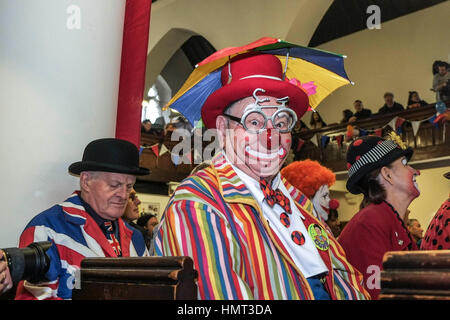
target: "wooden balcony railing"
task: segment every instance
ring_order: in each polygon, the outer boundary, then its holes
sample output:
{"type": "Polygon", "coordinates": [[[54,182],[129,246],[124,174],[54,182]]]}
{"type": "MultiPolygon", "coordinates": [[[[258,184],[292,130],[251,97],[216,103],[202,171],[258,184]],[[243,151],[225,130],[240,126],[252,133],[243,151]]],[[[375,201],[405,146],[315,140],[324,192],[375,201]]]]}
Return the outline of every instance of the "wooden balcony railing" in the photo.
{"type": "MultiPolygon", "coordinates": [[[[435,125],[428,121],[422,121],[430,118],[436,113],[435,104],[423,107],[411,109],[386,115],[376,115],[370,118],[350,123],[354,128],[359,128],[372,133],[378,129],[382,128],[383,135],[393,129],[388,125],[395,116],[406,120],[401,127],[401,131],[400,135],[402,139],[406,144],[414,149],[414,154],[411,161],[415,161],[450,156],[450,124],[441,122],[435,125]],[[412,121],[421,121],[418,132],[415,136],[411,124],[412,121]]],[[[303,139],[305,142],[298,152],[295,153],[295,160],[311,159],[316,160],[336,172],[347,170],[346,163],[346,156],[348,147],[352,141],[345,142],[345,136],[349,123],[332,125],[319,129],[304,131],[293,137],[303,139]],[[321,142],[324,136],[330,137],[329,143],[322,145],[321,142]],[[339,144],[336,138],[341,135],[343,143],[339,144]],[[312,142],[313,137],[318,142],[317,145],[312,142]]],[[[446,106],[450,106],[449,101],[446,106]]]]}
{"type": "MultiPolygon", "coordinates": [[[[401,136],[408,146],[414,148],[413,162],[421,160],[450,156],[450,123],[440,123],[436,125],[424,120],[428,119],[437,113],[433,104],[428,106],[412,109],[386,115],[380,115],[351,123],[355,128],[361,128],[370,132],[383,127],[383,135],[392,129],[388,125],[393,118],[397,116],[406,120],[403,124],[401,136]],[[414,136],[410,121],[421,121],[418,132],[414,136]]],[[[336,137],[341,135],[345,137],[348,123],[332,125],[319,129],[305,131],[293,136],[293,139],[300,138],[306,142],[295,154],[295,160],[311,159],[316,160],[336,172],[347,170],[346,163],[346,157],[347,149],[351,141],[338,144],[336,137]],[[329,143],[322,147],[321,140],[324,135],[330,137],[329,143]],[[315,137],[318,141],[317,145],[310,140],[315,137]]],[[[151,170],[149,175],[137,179],[141,181],[157,182],[182,181],[196,167],[197,163],[181,164],[175,164],[171,157],[171,149],[181,141],[172,141],[170,136],[160,137],[143,133],[141,137],[141,145],[147,147],[141,152],[140,165],[151,170]],[[163,153],[163,145],[169,152],[157,155],[150,147],[158,143],[158,152],[163,153]]],[[[203,148],[212,142],[202,142],[203,148]]],[[[192,137],[190,146],[194,148],[194,141],[192,137]]],[[[190,158],[194,158],[192,150],[190,158]]],[[[446,106],[450,106],[449,101],[446,106]]]]}
{"type": "Polygon", "coordinates": [[[180,181],[187,177],[191,171],[196,165],[194,164],[180,164],[176,165],[172,160],[170,151],[180,142],[178,141],[172,141],[170,136],[159,136],[161,137],[143,133],[141,135],[141,146],[147,146],[143,150],[140,157],[140,166],[147,168],[151,171],[150,174],[139,178],[142,181],[159,182],[180,181]],[[153,150],[149,147],[156,145],[154,144],[158,144],[159,152],[163,145],[169,150],[166,152],[157,156],[153,150]]]}

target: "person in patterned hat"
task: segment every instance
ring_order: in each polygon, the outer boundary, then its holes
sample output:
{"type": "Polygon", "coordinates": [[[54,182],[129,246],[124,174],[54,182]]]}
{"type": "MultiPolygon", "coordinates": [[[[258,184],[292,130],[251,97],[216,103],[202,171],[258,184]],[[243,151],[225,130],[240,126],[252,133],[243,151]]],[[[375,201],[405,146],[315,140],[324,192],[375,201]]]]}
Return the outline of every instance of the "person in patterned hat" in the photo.
{"type": "Polygon", "coordinates": [[[404,217],[411,202],[421,194],[415,178],[421,173],[407,163],[412,158],[413,150],[407,147],[396,133],[392,132],[387,140],[376,136],[365,136],[353,141],[347,152],[348,174],[347,189],[354,194],[363,193],[366,206],[353,217],[342,231],[338,240],[344,249],[350,262],[363,273],[366,287],[373,299],[377,299],[380,292],[379,278],[382,267],[383,255],[388,251],[414,250],[418,249],[404,222],[404,217]]]}
{"type": "MultiPolygon", "coordinates": [[[[421,250],[450,250],[450,194],[449,196],[440,207],[431,221],[428,227],[421,244],[421,250]]],[[[450,171],[443,175],[448,179],[450,179],[450,171]]]]}
{"type": "Polygon", "coordinates": [[[161,221],[155,240],[155,253],[159,256],[191,256],[199,273],[198,284],[198,298],[203,299],[365,299],[369,296],[362,285],[362,275],[349,264],[339,244],[325,229],[324,225],[313,215],[311,202],[280,175],[280,170],[290,150],[294,125],[307,109],[309,102],[306,91],[284,79],[283,69],[279,59],[269,54],[248,53],[234,57],[221,70],[222,86],[211,94],[203,105],[201,111],[203,122],[208,129],[216,128],[221,148],[206,167],[202,166],[180,184],[171,198],[161,221]],[[313,240],[313,235],[318,235],[318,245],[313,240]],[[308,228],[314,224],[318,228],[308,228]]]}

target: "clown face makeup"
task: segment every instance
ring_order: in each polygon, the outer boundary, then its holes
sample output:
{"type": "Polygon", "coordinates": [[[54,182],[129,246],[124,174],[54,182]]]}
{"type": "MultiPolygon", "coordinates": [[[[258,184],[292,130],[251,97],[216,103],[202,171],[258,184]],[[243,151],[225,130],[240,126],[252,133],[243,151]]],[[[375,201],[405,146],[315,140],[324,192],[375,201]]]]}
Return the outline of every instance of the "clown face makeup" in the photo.
{"type": "Polygon", "coordinates": [[[330,199],[329,194],[329,188],[327,184],[324,184],[317,190],[312,200],[314,209],[326,222],[328,220],[329,206],[330,199]]]}
{"type": "Polygon", "coordinates": [[[402,157],[392,163],[393,183],[396,189],[405,193],[414,198],[418,197],[420,195],[420,191],[418,185],[416,181],[416,176],[420,175],[420,171],[413,168],[409,165],[406,158],[402,157]]]}
{"type": "Polygon", "coordinates": [[[291,135],[290,130],[278,130],[273,122],[279,120],[281,115],[285,115],[288,112],[280,112],[280,108],[287,109],[284,104],[280,105],[279,99],[269,96],[258,96],[258,114],[263,113],[266,120],[264,126],[255,122],[252,123],[259,126],[261,130],[257,131],[247,130],[241,122],[245,113],[248,119],[248,115],[252,115],[252,109],[255,105],[255,98],[248,97],[236,102],[230,110],[230,114],[223,115],[223,118],[227,124],[224,129],[218,128],[223,137],[223,147],[228,159],[237,167],[256,180],[274,177],[279,171],[282,165],[286,159],[291,145],[291,135]]]}

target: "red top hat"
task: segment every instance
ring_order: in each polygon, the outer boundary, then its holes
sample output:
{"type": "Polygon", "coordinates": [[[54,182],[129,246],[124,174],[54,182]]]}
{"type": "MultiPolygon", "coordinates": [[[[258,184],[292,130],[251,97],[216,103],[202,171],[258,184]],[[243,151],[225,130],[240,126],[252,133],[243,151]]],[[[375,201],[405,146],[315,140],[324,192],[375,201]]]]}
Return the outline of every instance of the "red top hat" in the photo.
{"type": "Polygon", "coordinates": [[[270,54],[249,53],[239,55],[234,58],[222,68],[221,77],[222,87],[211,94],[207,99],[201,109],[201,114],[203,122],[207,128],[215,128],[217,115],[222,115],[226,107],[238,100],[251,96],[256,88],[261,88],[266,91],[264,95],[281,98],[289,95],[289,107],[296,112],[298,119],[300,119],[308,108],[309,102],[307,94],[303,89],[288,82],[282,80],[282,66],[280,60],[276,57],[270,54]],[[231,79],[228,78],[231,73],[231,79]]]}

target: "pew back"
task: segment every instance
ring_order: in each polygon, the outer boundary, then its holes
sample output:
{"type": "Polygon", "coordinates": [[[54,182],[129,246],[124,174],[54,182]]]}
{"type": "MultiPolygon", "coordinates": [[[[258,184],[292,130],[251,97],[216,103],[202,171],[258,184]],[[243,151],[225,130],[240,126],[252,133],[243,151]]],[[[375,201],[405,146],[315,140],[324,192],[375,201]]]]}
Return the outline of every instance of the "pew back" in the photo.
{"type": "Polygon", "coordinates": [[[86,258],[81,263],[79,287],[73,290],[73,300],[79,300],[193,300],[197,299],[197,271],[193,269],[193,260],[188,257],[130,257],[128,258],[86,258]]]}
{"type": "Polygon", "coordinates": [[[387,300],[407,299],[410,300],[418,299],[425,300],[450,300],[450,250],[437,250],[435,251],[409,251],[387,252],[383,259],[383,270],[381,273],[381,290],[380,299],[387,300]]]}

